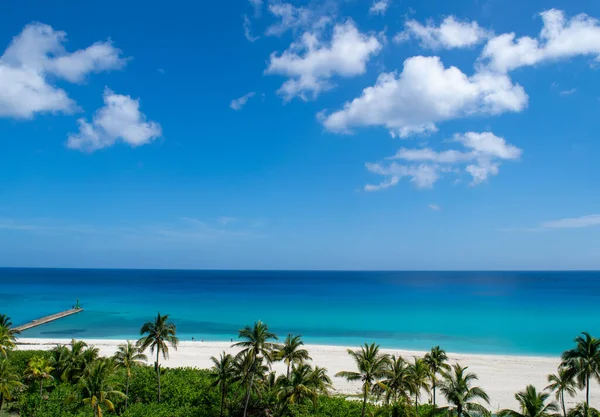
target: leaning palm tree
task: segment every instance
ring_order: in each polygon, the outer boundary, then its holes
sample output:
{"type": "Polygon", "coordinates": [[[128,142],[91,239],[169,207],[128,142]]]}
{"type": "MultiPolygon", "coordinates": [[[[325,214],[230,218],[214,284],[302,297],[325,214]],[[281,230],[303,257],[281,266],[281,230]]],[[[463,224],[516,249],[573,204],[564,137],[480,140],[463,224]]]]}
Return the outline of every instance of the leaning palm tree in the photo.
{"type": "Polygon", "coordinates": [[[374,388],[381,394],[385,395],[385,404],[396,403],[401,397],[409,401],[410,399],[411,385],[411,381],[408,363],[401,356],[391,356],[389,366],[384,372],[385,376],[374,388]]]}
{"type": "Polygon", "coordinates": [[[579,404],[568,412],[568,417],[600,417],[600,411],[594,408],[590,407],[584,402],[579,404]]]}
{"type": "Polygon", "coordinates": [[[235,377],[234,359],[232,355],[222,352],[219,358],[211,357],[212,362],[214,363],[210,376],[213,381],[212,383],[213,387],[218,386],[221,394],[220,417],[223,417],[224,413],[226,395],[230,385],[235,377]]]}
{"type": "Polygon", "coordinates": [[[366,406],[368,395],[372,393],[374,387],[376,382],[385,377],[389,362],[389,356],[379,353],[379,346],[374,343],[370,345],[366,344],[360,350],[354,351],[349,349],[348,354],[352,357],[356,364],[358,371],[344,371],[338,372],[335,376],[344,378],[349,381],[362,381],[362,390],[363,400],[361,417],[365,417],[366,406]]]}
{"type": "Polygon", "coordinates": [[[450,367],[447,363],[448,358],[445,350],[441,349],[440,346],[434,346],[430,352],[426,354],[424,358],[425,362],[429,367],[432,391],[432,399],[434,410],[436,407],[436,394],[437,378],[437,374],[443,371],[447,371],[450,367]]]}
{"type": "Polygon", "coordinates": [[[40,399],[43,395],[43,384],[45,380],[53,379],[52,374],[53,369],[46,358],[38,356],[34,356],[28,363],[26,368],[25,373],[26,378],[34,380],[39,380],[40,386],[40,399]]]}
{"type": "Polygon", "coordinates": [[[284,361],[287,367],[286,377],[290,378],[290,370],[292,365],[299,365],[310,359],[310,357],[307,350],[300,347],[304,345],[300,335],[296,335],[288,334],[283,344],[279,348],[277,352],[277,359],[284,361]]]}
{"type": "Polygon", "coordinates": [[[169,321],[169,315],[162,315],[158,313],[154,321],[146,322],[141,328],[139,333],[143,336],[138,340],[137,345],[142,352],[149,348],[152,355],[156,350],[156,358],[155,367],[157,375],[158,397],[158,402],[160,402],[161,395],[160,370],[159,358],[161,353],[164,359],[168,359],[169,353],[169,343],[176,351],[179,341],[176,335],[176,325],[169,321]]]}
{"type": "Polygon", "coordinates": [[[572,397],[576,394],[575,383],[572,376],[568,370],[563,367],[559,367],[557,373],[555,374],[548,375],[548,379],[549,385],[544,388],[556,393],[556,400],[560,401],[563,413],[563,417],[567,417],[567,414],[565,404],[565,394],[566,394],[572,397]]]}
{"type": "Polygon", "coordinates": [[[133,368],[137,366],[141,365],[147,361],[147,357],[135,344],[128,340],[126,344],[120,344],[116,353],[113,357],[116,365],[125,369],[126,371],[125,409],[127,409],[128,405],[129,386],[133,368]]]}
{"type": "Polygon", "coordinates": [[[11,367],[8,359],[0,359],[0,412],[3,405],[4,400],[11,400],[13,392],[18,389],[24,386],[20,381],[19,375],[16,374],[11,367]]]}
{"type": "Polygon", "coordinates": [[[243,348],[239,355],[246,355],[249,361],[250,369],[249,368],[250,378],[248,384],[243,416],[247,417],[247,410],[254,381],[255,372],[254,368],[256,367],[259,358],[264,358],[269,365],[273,358],[273,353],[276,347],[272,341],[277,339],[276,334],[272,333],[268,330],[268,326],[260,321],[257,321],[253,327],[247,326],[243,329],[239,330],[238,338],[243,340],[234,344],[233,346],[243,348]]]}
{"type": "Polygon", "coordinates": [[[117,389],[114,383],[114,375],[116,364],[112,359],[98,359],[86,369],[84,374],[79,382],[81,389],[83,404],[89,404],[92,408],[94,413],[94,417],[102,417],[103,413],[103,407],[110,411],[115,411],[115,407],[110,398],[126,398],[126,395],[117,389]]]}
{"type": "Polygon", "coordinates": [[[563,361],[561,365],[568,369],[569,374],[573,376],[577,381],[580,388],[586,388],[586,403],[589,407],[590,378],[594,378],[600,382],[600,339],[593,338],[589,333],[583,332],[582,335],[575,338],[576,347],[563,353],[562,356],[563,361]]]}
{"type": "Polygon", "coordinates": [[[454,364],[449,371],[442,373],[443,380],[439,384],[440,391],[444,396],[450,405],[443,408],[456,414],[457,417],[470,417],[472,412],[487,415],[488,410],[475,400],[481,400],[489,404],[489,398],[486,392],[481,388],[477,386],[472,386],[472,382],[479,379],[475,374],[466,372],[468,367],[462,367],[458,364],[454,364]]]}
{"type": "Polygon", "coordinates": [[[429,386],[428,382],[429,378],[429,367],[424,359],[415,357],[413,363],[409,365],[409,370],[408,368],[409,375],[410,385],[412,393],[415,399],[415,412],[418,416],[418,400],[420,396],[422,390],[429,391],[429,386]]]}
{"type": "Polygon", "coordinates": [[[555,402],[548,403],[547,401],[551,394],[540,392],[538,393],[535,387],[529,384],[524,390],[517,393],[515,397],[521,407],[519,411],[507,409],[500,410],[498,413],[498,417],[553,417],[559,409],[555,402]]]}
{"type": "Polygon", "coordinates": [[[319,366],[315,366],[311,373],[309,377],[310,383],[313,388],[318,394],[327,395],[333,388],[332,382],[331,378],[327,374],[327,369],[319,366]]]}

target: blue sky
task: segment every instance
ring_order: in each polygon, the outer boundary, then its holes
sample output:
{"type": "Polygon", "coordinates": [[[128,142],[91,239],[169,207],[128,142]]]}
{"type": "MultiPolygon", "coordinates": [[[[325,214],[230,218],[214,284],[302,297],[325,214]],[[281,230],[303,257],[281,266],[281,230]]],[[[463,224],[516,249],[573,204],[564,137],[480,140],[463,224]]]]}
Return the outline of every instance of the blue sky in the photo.
{"type": "Polygon", "coordinates": [[[297,2],[278,0],[235,0],[219,2],[85,2],[9,0],[2,5],[0,82],[0,266],[175,268],[327,269],[600,269],[600,175],[597,115],[600,108],[600,3],[593,1],[536,1],[462,0],[449,2],[393,0],[320,0],[297,2]]]}

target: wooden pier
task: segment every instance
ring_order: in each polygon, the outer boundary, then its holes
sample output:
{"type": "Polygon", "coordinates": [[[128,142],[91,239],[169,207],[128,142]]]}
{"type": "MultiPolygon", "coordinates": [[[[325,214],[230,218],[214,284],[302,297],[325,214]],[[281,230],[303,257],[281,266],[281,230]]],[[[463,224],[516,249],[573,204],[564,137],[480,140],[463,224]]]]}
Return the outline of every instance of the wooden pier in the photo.
{"type": "Polygon", "coordinates": [[[79,307],[76,307],[71,309],[37,319],[25,324],[20,326],[16,326],[14,329],[15,331],[20,332],[45,324],[55,321],[62,318],[76,314],[83,311],[83,308],[79,307]]]}

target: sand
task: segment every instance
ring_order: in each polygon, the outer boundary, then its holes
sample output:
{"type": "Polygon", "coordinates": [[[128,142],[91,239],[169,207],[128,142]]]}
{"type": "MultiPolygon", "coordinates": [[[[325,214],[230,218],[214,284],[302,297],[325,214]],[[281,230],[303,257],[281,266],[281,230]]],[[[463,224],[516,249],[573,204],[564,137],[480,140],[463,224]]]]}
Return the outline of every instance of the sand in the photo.
{"type": "MultiPolygon", "coordinates": [[[[490,398],[490,407],[493,412],[503,408],[517,408],[517,403],[513,395],[530,383],[541,391],[547,384],[547,374],[555,373],[561,358],[555,357],[510,356],[448,353],[450,364],[457,362],[464,366],[469,366],[469,371],[478,375],[479,379],[478,385],[485,389],[490,398]]],[[[171,350],[169,360],[160,360],[163,367],[185,367],[208,368],[212,367],[211,356],[218,357],[223,350],[232,353],[238,352],[227,342],[182,341],[177,351],[171,350]]],[[[355,370],[354,363],[347,353],[347,347],[319,345],[306,345],[314,364],[327,368],[329,374],[332,378],[336,392],[340,394],[357,394],[360,389],[358,383],[350,383],[333,375],[342,370],[355,370]]],[[[71,341],[67,339],[47,339],[19,338],[18,343],[18,350],[48,350],[59,344],[67,344],[71,341]]],[[[92,339],[85,342],[98,348],[102,356],[112,356],[122,340],[106,340],[92,339]]],[[[410,362],[414,356],[423,356],[424,352],[407,351],[394,349],[382,349],[386,353],[400,355],[410,362]]],[[[600,389],[596,383],[591,388],[591,406],[600,407],[600,389]]],[[[566,398],[567,408],[584,400],[584,394],[580,392],[576,398],[566,398]]],[[[285,372],[285,366],[281,363],[276,363],[273,367],[276,372],[285,372]]],[[[425,402],[429,401],[429,394],[423,393],[420,401],[425,402]]],[[[438,392],[438,402],[442,401],[442,397],[438,392]]]]}

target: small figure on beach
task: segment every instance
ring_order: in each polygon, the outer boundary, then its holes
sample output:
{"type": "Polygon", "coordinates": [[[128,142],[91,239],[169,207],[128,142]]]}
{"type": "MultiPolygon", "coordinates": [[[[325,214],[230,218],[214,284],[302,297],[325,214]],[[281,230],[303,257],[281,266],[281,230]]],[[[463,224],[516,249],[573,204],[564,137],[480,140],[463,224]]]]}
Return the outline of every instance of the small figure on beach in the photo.
{"type": "Polygon", "coordinates": [[[191,339],[193,343],[195,340],[195,338],[193,337],[191,339]]]}

